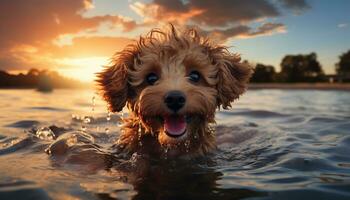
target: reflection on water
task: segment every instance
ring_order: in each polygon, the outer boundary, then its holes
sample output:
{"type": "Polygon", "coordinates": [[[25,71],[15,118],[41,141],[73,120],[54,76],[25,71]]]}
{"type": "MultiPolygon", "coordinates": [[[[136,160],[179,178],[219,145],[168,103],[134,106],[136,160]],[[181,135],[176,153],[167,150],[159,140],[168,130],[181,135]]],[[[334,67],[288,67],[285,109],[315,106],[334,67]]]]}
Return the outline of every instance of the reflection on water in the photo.
{"type": "Polygon", "coordinates": [[[350,199],[350,93],[340,91],[325,91],[251,90],[236,103],[232,111],[222,111],[217,114],[217,137],[218,150],[207,157],[194,160],[161,160],[135,154],[130,157],[117,154],[111,145],[118,139],[119,129],[118,122],[123,115],[107,113],[105,103],[92,91],[84,90],[57,90],[51,93],[42,93],[32,90],[0,90],[0,199],[171,199],[240,199],[244,198],[269,199],[350,199]]]}

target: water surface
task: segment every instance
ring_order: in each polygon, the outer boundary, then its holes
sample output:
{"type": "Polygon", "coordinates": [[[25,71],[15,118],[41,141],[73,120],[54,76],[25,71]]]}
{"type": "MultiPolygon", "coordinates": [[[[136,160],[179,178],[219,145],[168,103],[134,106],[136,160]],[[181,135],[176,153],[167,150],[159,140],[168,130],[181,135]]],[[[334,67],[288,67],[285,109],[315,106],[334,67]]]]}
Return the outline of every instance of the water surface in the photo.
{"type": "Polygon", "coordinates": [[[188,161],[174,160],[157,160],[146,158],[141,155],[135,155],[127,159],[112,156],[112,144],[117,140],[119,132],[118,122],[120,114],[108,114],[104,102],[91,90],[56,90],[51,93],[41,93],[34,90],[0,90],[0,199],[246,199],[350,199],[350,93],[343,91],[280,90],[250,90],[238,101],[234,103],[232,110],[218,112],[217,117],[216,135],[218,144],[218,150],[205,158],[188,161]],[[57,138],[66,141],[68,151],[55,153],[63,156],[52,156],[45,151],[57,138]],[[111,159],[108,164],[101,162],[105,158],[111,159]]]}

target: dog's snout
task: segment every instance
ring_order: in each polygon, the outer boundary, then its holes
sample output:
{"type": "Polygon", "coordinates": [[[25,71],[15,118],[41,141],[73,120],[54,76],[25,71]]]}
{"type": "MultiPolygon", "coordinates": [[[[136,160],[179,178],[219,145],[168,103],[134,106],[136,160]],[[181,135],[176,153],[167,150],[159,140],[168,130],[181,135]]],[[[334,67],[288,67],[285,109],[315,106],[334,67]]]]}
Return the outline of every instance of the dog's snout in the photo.
{"type": "Polygon", "coordinates": [[[186,100],[185,96],[182,92],[178,91],[171,91],[167,93],[164,98],[164,102],[167,106],[170,109],[175,112],[176,112],[182,108],[185,104],[186,100]]]}

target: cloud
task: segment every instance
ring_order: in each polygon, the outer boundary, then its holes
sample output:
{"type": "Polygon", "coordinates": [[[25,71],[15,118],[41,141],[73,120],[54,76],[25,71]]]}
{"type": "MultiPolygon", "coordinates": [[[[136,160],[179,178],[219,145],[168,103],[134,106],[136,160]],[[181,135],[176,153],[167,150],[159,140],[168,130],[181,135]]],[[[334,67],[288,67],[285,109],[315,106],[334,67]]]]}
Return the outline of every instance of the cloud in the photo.
{"type": "Polygon", "coordinates": [[[169,22],[186,26],[195,27],[205,34],[217,39],[224,41],[233,38],[248,38],[267,35],[271,35],[279,33],[284,33],[288,30],[285,25],[279,22],[275,22],[277,18],[283,15],[282,11],[291,11],[294,13],[300,13],[310,8],[310,5],[304,0],[250,0],[246,1],[236,0],[219,0],[215,1],[209,0],[154,0],[148,3],[136,2],[130,5],[131,9],[144,18],[144,24],[149,25],[157,25],[161,22],[169,22]],[[279,9],[282,7],[286,9],[283,10],[279,9]],[[268,22],[271,18],[273,22],[268,22]]]}
{"type": "Polygon", "coordinates": [[[262,0],[251,0],[247,1],[233,0],[220,0],[216,1],[206,0],[190,0],[185,2],[180,0],[155,0],[151,3],[145,4],[138,2],[131,5],[131,8],[149,21],[151,20],[156,21],[168,21],[178,23],[183,23],[186,21],[192,21],[200,25],[217,26],[225,26],[242,22],[246,22],[268,17],[276,17],[280,15],[280,13],[274,5],[268,1],[262,0]]]}
{"type": "Polygon", "coordinates": [[[305,11],[311,8],[311,6],[304,0],[280,0],[283,6],[288,9],[292,10],[295,14],[300,14],[305,11]]]}
{"type": "Polygon", "coordinates": [[[124,30],[128,31],[133,29],[137,24],[133,21],[128,20],[120,16],[114,16],[108,15],[86,18],[80,15],[91,7],[91,0],[67,0],[53,1],[31,0],[2,0],[0,8],[0,47],[6,48],[15,44],[26,44],[37,45],[43,42],[50,41],[62,34],[72,33],[76,33],[82,30],[91,29],[95,29],[103,23],[119,24],[123,26],[124,30]]]}
{"type": "Polygon", "coordinates": [[[99,57],[111,57],[115,53],[122,50],[125,46],[131,42],[131,39],[122,37],[104,37],[97,36],[93,37],[77,37],[72,40],[72,44],[60,46],[52,45],[46,45],[45,48],[38,48],[28,45],[21,45],[13,47],[7,51],[1,51],[3,52],[0,56],[0,70],[24,70],[32,68],[37,68],[41,69],[53,67],[56,68],[67,68],[68,65],[63,66],[59,60],[84,58],[99,57]]]}
{"type": "Polygon", "coordinates": [[[128,44],[131,42],[131,39],[122,37],[109,37],[96,36],[92,37],[77,37],[72,40],[72,44],[68,45],[58,46],[53,46],[50,50],[57,58],[70,57],[80,57],[103,56],[112,56],[115,52],[120,51],[128,44]]]}
{"type": "Polygon", "coordinates": [[[205,35],[209,36],[217,40],[222,41],[226,41],[231,38],[248,38],[267,35],[271,35],[275,33],[284,33],[286,32],[286,28],[284,24],[278,23],[265,23],[260,26],[256,28],[252,28],[246,25],[240,25],[225,29],[215,29],[210,31],[206,31],[201,29],[200,32],[205,35]]]}
{"type": "Polygon", "coordinates": [[[341,23],[336,26],[339,28],[344,28],[348,27],[348,24],[346,23],[341,23]]]}
{"type": "Polygon", "coordinates": [[[264,23],[263,25],[259,27],[254,31],[249,34],[249,36],[257,36],[266,35],[270,35],[274,33],[284,33],[286,32],[286,28],[284,24],[280,23],[264,23]]]}
{"type": "Polygon", "coordinates": [[[0,5],[0,69],[12,70],[27,69],[32,67],[45,68],[53,64],[52,61],[54,56],[73,56],[78,54],[83,55],[91,55],[94,48],[99,55],[102,52],[107,52],[106,47],[110,51],[108,55],[112,54],[111,45],[116,45],[113,47],[117,50],[119,46],[123,46],[127,40],[124,38],[108,38],[104,37],[98,38],[79,38],[74,41],[74,45],[59,48],[54,45],[53,41],[60,36],[68,34],[74,34],[86,31],[97,31],[101,25],[106,24],[110,27],[121,27],[122,30],[127,32],[135,29],[137,25],[135,21],[119,15],[103,15],[91,17],[84,17],[83,13],[92,7],[92,0],[61,0],[57,1],[51,0],[44,1],[40,0],[1,0],[0,5]],[[90,46],[87,44],[91,42],[90,46]]]}

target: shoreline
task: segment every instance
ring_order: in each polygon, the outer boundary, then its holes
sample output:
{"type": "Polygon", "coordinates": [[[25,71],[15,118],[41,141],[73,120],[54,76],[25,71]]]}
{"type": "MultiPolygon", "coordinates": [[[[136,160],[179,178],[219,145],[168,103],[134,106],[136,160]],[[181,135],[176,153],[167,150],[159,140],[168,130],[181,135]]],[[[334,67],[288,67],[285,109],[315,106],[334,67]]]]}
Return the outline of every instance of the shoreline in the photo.
{"type": "Polygon", "coordinates": [[[281,89],[300,90],[339,90],[350,91],[350,83],[251,83],[248,85],[248,89],[256,90],[263,89],[281,89]]]}

